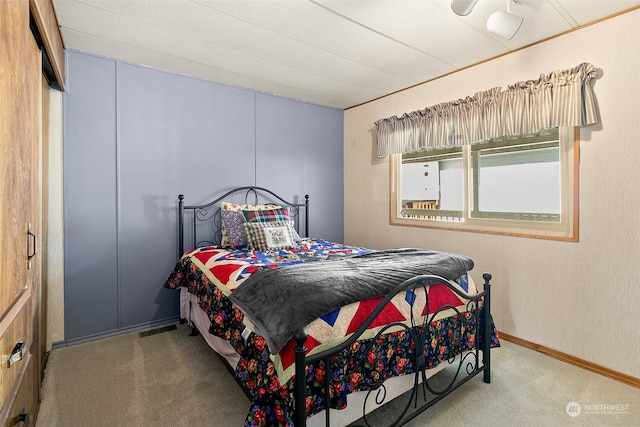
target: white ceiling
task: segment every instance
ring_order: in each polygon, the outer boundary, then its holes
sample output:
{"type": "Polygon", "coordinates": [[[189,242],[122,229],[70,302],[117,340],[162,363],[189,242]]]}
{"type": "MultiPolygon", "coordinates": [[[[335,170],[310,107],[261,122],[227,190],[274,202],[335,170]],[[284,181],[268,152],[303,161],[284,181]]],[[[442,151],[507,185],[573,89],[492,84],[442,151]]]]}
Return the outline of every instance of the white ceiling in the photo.
{"type": "Polygon", "coordinates": [[[513,13],[524,17],[524,23],[513,39],[508,40],[488,32],[484,24],[491,12],[507,9],[507,0],[480,0],[471,14],[461,18],[451,11],[450,0],[53,0],[65,47],[217,82],[338,108],[348,108],[380,97],[610,16],[640,6],[640,0],[519,0],[510,7],[513,13]]]}

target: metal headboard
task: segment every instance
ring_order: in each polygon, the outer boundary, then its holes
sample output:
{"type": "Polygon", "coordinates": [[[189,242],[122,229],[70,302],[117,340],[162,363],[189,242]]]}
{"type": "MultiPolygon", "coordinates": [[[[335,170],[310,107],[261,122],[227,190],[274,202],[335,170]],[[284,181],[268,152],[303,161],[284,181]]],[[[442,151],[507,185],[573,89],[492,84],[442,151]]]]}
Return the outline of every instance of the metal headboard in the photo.
{"type": "Polygon", "coordinates": [[[207,245],[220,244],[222,222],[220,212],[220,201],[230,201],[231,196],[244,193],[244,204],[276,204],[288,207],[291,219],[294,221],[294,225],[299,234],[304,237],[309,237],[309,195],[305,195],[304,203],[296,203],[290,202],[268,189],[256,186],[243,186],[231,190],[212,201],[202,205],[184,205],[184,194],[179,194],[178,209],[179,213],[178,224],[178,243],[179,257],[185,252],[185,215],[190,218],[191,234],[192,232],[190,248],[194,248],[207,245]],[[204,227],[207,235],[199,241],[198,236],[198,230],[204,227]],[[304,232],[301,231],[301,209],[304,209],[304,232]],[[252,195],[253,201],[248,201],[252,195]]]}

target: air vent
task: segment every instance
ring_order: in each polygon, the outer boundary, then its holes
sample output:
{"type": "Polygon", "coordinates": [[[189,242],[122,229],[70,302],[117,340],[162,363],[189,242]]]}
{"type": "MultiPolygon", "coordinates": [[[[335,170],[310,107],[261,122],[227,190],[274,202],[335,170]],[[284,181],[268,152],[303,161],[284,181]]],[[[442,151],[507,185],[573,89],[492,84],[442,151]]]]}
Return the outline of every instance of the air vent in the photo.
{"type": "Polygon", "coordinates": [[[177,330],[177,326],[175,324],[156,328],[140,332],[139,337],[141,338],[173,330],[177,330]]]}

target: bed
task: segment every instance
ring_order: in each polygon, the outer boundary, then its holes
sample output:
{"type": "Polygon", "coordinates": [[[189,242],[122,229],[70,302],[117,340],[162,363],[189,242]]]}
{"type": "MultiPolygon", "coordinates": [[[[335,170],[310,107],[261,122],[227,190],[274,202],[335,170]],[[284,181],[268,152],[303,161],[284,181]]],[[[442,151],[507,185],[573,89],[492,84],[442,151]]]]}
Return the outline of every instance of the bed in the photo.
{"type": "Polygon", "coordinates": [[[474,265],[466,256],[416,248],[377,250],[345,245],[309,236],[309,195],[301,202],[289,202],[270,190],[250,185],[230,190],[207,204],[186,206],[183,194],[178,197],[178,253],[182,255],[163,285],[167,288],[180,290],[180,317],[193,325],[228,366],[250,401],[245,426],[313,426],[317,425],[346,426],[358,421],[370,425],[402,425],[481,372],[486,383],[490,382],[490,348],[500,346],[490,313],[490,274],[484,273],[483,291],[479,291],[468,272],[474,265]],[[449,373],[440,383],[431,381],[445,372],[449,373]]]}

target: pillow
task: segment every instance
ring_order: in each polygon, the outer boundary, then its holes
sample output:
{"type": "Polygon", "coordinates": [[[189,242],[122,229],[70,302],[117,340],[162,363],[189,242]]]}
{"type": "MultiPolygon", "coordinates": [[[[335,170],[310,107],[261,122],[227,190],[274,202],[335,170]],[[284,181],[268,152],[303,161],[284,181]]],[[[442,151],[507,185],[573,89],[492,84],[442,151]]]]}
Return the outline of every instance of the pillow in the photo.
{"type": "Polygon", "coordinates": [[[265,222],[284,221],[288,221],[290,220],[288,208],[282,206],[274,209],[256,210],[249,210],[243,209],[242,214],[246,222],[265,222]]]}
{"type": "Polygon", "coordinates": [[[222,222],[221,231],[222,235],[221,242],[221,247],[241,247],[246,245],[246,235],[243,227],[244,217],[241,210],[262,210],[279,208],[279,206],[271,204],[265,205],[253,205],[245,204],[239,205],[234,203],[222,201],[221,204],[221,212],[222,222]]]}
{"type": "MultiPolygon", "coordinates": [[[[262,222],[285,221],[290,221],[289,211],[286,206],[281,206],[274,209],[256,210],[251,211],[249,210],[242,210],[243,216],[246,222],[262,222]]],[[[294,241],[298,242],[302,239],[295,228],[293,226],[293,233],[294,241]]]]}
{"type": "Polygon", "coordinates": [[[243,227],[244,219],[242,213],[239,211],[225,210],[221,210],[222,222],[223,226],[221,246],[228,247],[228,246],[237,247],[246,246],[246,235],[243,227]]]}
{"type": "Polygon", "coordinates": [[[272,249],[284,249],[293,247],[296,242],[294,236],[293,221],[274,221],[270,222],[245,222],[243,225],[246,233],[247,243],[250,249],[258,251],[266,251],[272,249]]]}

